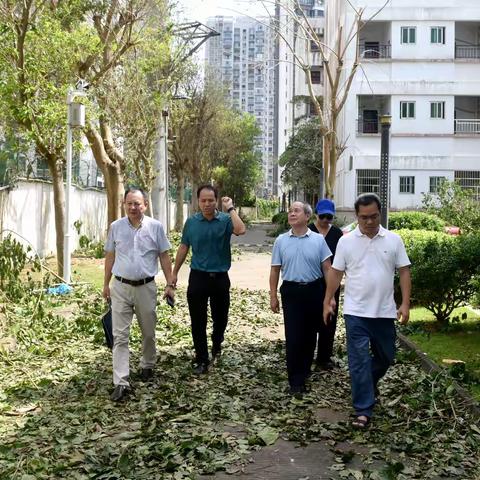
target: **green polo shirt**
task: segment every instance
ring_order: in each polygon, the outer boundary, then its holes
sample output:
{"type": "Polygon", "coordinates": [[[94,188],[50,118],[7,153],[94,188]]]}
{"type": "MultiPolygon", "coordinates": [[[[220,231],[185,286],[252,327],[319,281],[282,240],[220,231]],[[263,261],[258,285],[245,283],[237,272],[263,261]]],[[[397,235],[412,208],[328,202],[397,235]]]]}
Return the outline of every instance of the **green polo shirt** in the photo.
{"type": "Polygon", "coordinates": [[[230,215],[217,211],[214,218],[209,221],[200,213],[195,214],[187,219],[183,229],[181,243],[192,248],[192,252],[191,269],[209,272],[225,272],[229,270],[231,265],[231,258],[230,239],[233,232],[233,225],[230,215]]]}

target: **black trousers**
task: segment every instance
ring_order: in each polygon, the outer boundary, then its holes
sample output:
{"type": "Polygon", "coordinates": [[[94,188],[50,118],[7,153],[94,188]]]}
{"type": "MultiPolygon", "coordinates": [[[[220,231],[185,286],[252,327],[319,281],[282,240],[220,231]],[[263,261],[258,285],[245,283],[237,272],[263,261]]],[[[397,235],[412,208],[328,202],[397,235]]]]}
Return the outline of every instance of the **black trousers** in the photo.
{"type": "Polygon", "coordinates": [[[335,313],[331,318],[329,324],[326,326],[323,320],[323,315],[318,317],[318,331],[317,348],[316,363],[320,364],[330,361],[333,354],[333,349],[337,323],[340,294],[340,287],[335,293],[336,308],[335,313]]]}
{"type": "Polygon", "coordinates": [[[284,281],[280,288],[284,318],[286,345],[286,354],[288,378],[290,386],[303,386],[310,373],[315,350],[319,316],[322,316],[323,308],[323,300],[325,291],[323,279],[319,279],[313,282],[304,285],[293,282],[284,281]]]}
{"type": "Polygon", "coordinates": [[[192,336],[196,357],[196,361],[200,363],[208,363],[209,359],[208,352],[207,335],[206,331],[207,327],[207,308],[209,299],[213,324],[212,343],[214,347],[219,347],[223,341],[224,337],[224,333],[227,325],[230,300],[230,280],[227,272],[212,273],[196,270],[191,270],[187,292],[187,297],[191,321],[192,336]]]}

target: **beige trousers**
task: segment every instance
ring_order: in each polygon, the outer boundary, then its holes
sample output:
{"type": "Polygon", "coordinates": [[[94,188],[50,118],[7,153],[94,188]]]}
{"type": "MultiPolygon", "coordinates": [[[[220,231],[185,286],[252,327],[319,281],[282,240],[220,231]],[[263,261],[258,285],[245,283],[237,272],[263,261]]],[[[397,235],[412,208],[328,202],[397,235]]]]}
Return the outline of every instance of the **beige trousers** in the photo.
{"type": "Polygon", "coordinates": [[[155,328],[157,319],[156,310],[157,289],[155,281],[139,286],[133,286],[120,282],[114,278],[110,287],[112,304],[112,327],[114,340],[113,353],[113,385],[129,385],[129,336],[134,312],[135,313],[142,333],[142,355],[140,363],[140,368],[151,368],[155,367],[156,357],[155,328]]]}

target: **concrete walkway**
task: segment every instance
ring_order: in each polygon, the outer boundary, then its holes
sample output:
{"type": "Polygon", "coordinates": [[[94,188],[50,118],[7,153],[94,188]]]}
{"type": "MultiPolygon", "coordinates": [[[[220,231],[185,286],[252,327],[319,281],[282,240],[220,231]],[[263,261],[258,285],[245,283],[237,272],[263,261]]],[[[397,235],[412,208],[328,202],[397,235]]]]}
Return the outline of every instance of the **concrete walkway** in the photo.
{"type": "MultiPolygon", "coordinates": [[[[264,447],[250,455],[243,465],[231,468],[228,473],[220,472],[212,476],[204,475],[196,477],[201,480],[226,480],[233,477],[248,480],[323,480],[340,478],[338,474],[330,468],[335,462],[335,456],[343,451],[355,453],[355,461],[351,462],[350,467],[361,470],[363,466],[360,459],[366,447],[349,442],[338,443],[334,453],[326,440],[311,443],[305,446],[300,446],[296,443],[279,438],[274,445],[264,447]]],[[[232,244],[237,246],[242,252],[241,256],[233,261],[229,274],[231,281],[232,287],[255,290],[268,290],[271,256],[271,248],[275,239],[267,235],[268,231],[274,228],[271,224],[256,224],[251,227],[244,236],[232,237],[232,244]]],[[[348,421],[348,412],[342,412],[327,408],[319,408],[316,416],[328,425],[348,421]]],[[[278,331],[273,332],[269,329],[260,329],[261,334],[271,340],[284,340],[283,325],[279,325],[278,331]]],[[[184,267],[179,276],[179,284],[187,285],[189,269],[184,267]]],[[[384,465],[378,465],[379,469],[384,465]]]]}

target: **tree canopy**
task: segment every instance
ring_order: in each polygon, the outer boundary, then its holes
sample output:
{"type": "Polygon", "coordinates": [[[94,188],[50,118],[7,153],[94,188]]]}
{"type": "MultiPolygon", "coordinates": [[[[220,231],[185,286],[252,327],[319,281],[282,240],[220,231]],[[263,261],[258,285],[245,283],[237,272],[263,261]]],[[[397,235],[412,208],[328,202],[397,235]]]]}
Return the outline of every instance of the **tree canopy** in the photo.
{"type": "Polygon", "coordinates": [[[285,168],[282,173],[282,180],[293,188],[303,190],[306,195],[314,195],[318,194],[320,186],[320,176],[322,165],[322,136],[319,129],[319,119],[314,117],[300,124],[295,135],[291,137],[290,141],[285,151],[281,156],[279,160],[279,165],[285,168]]]}

